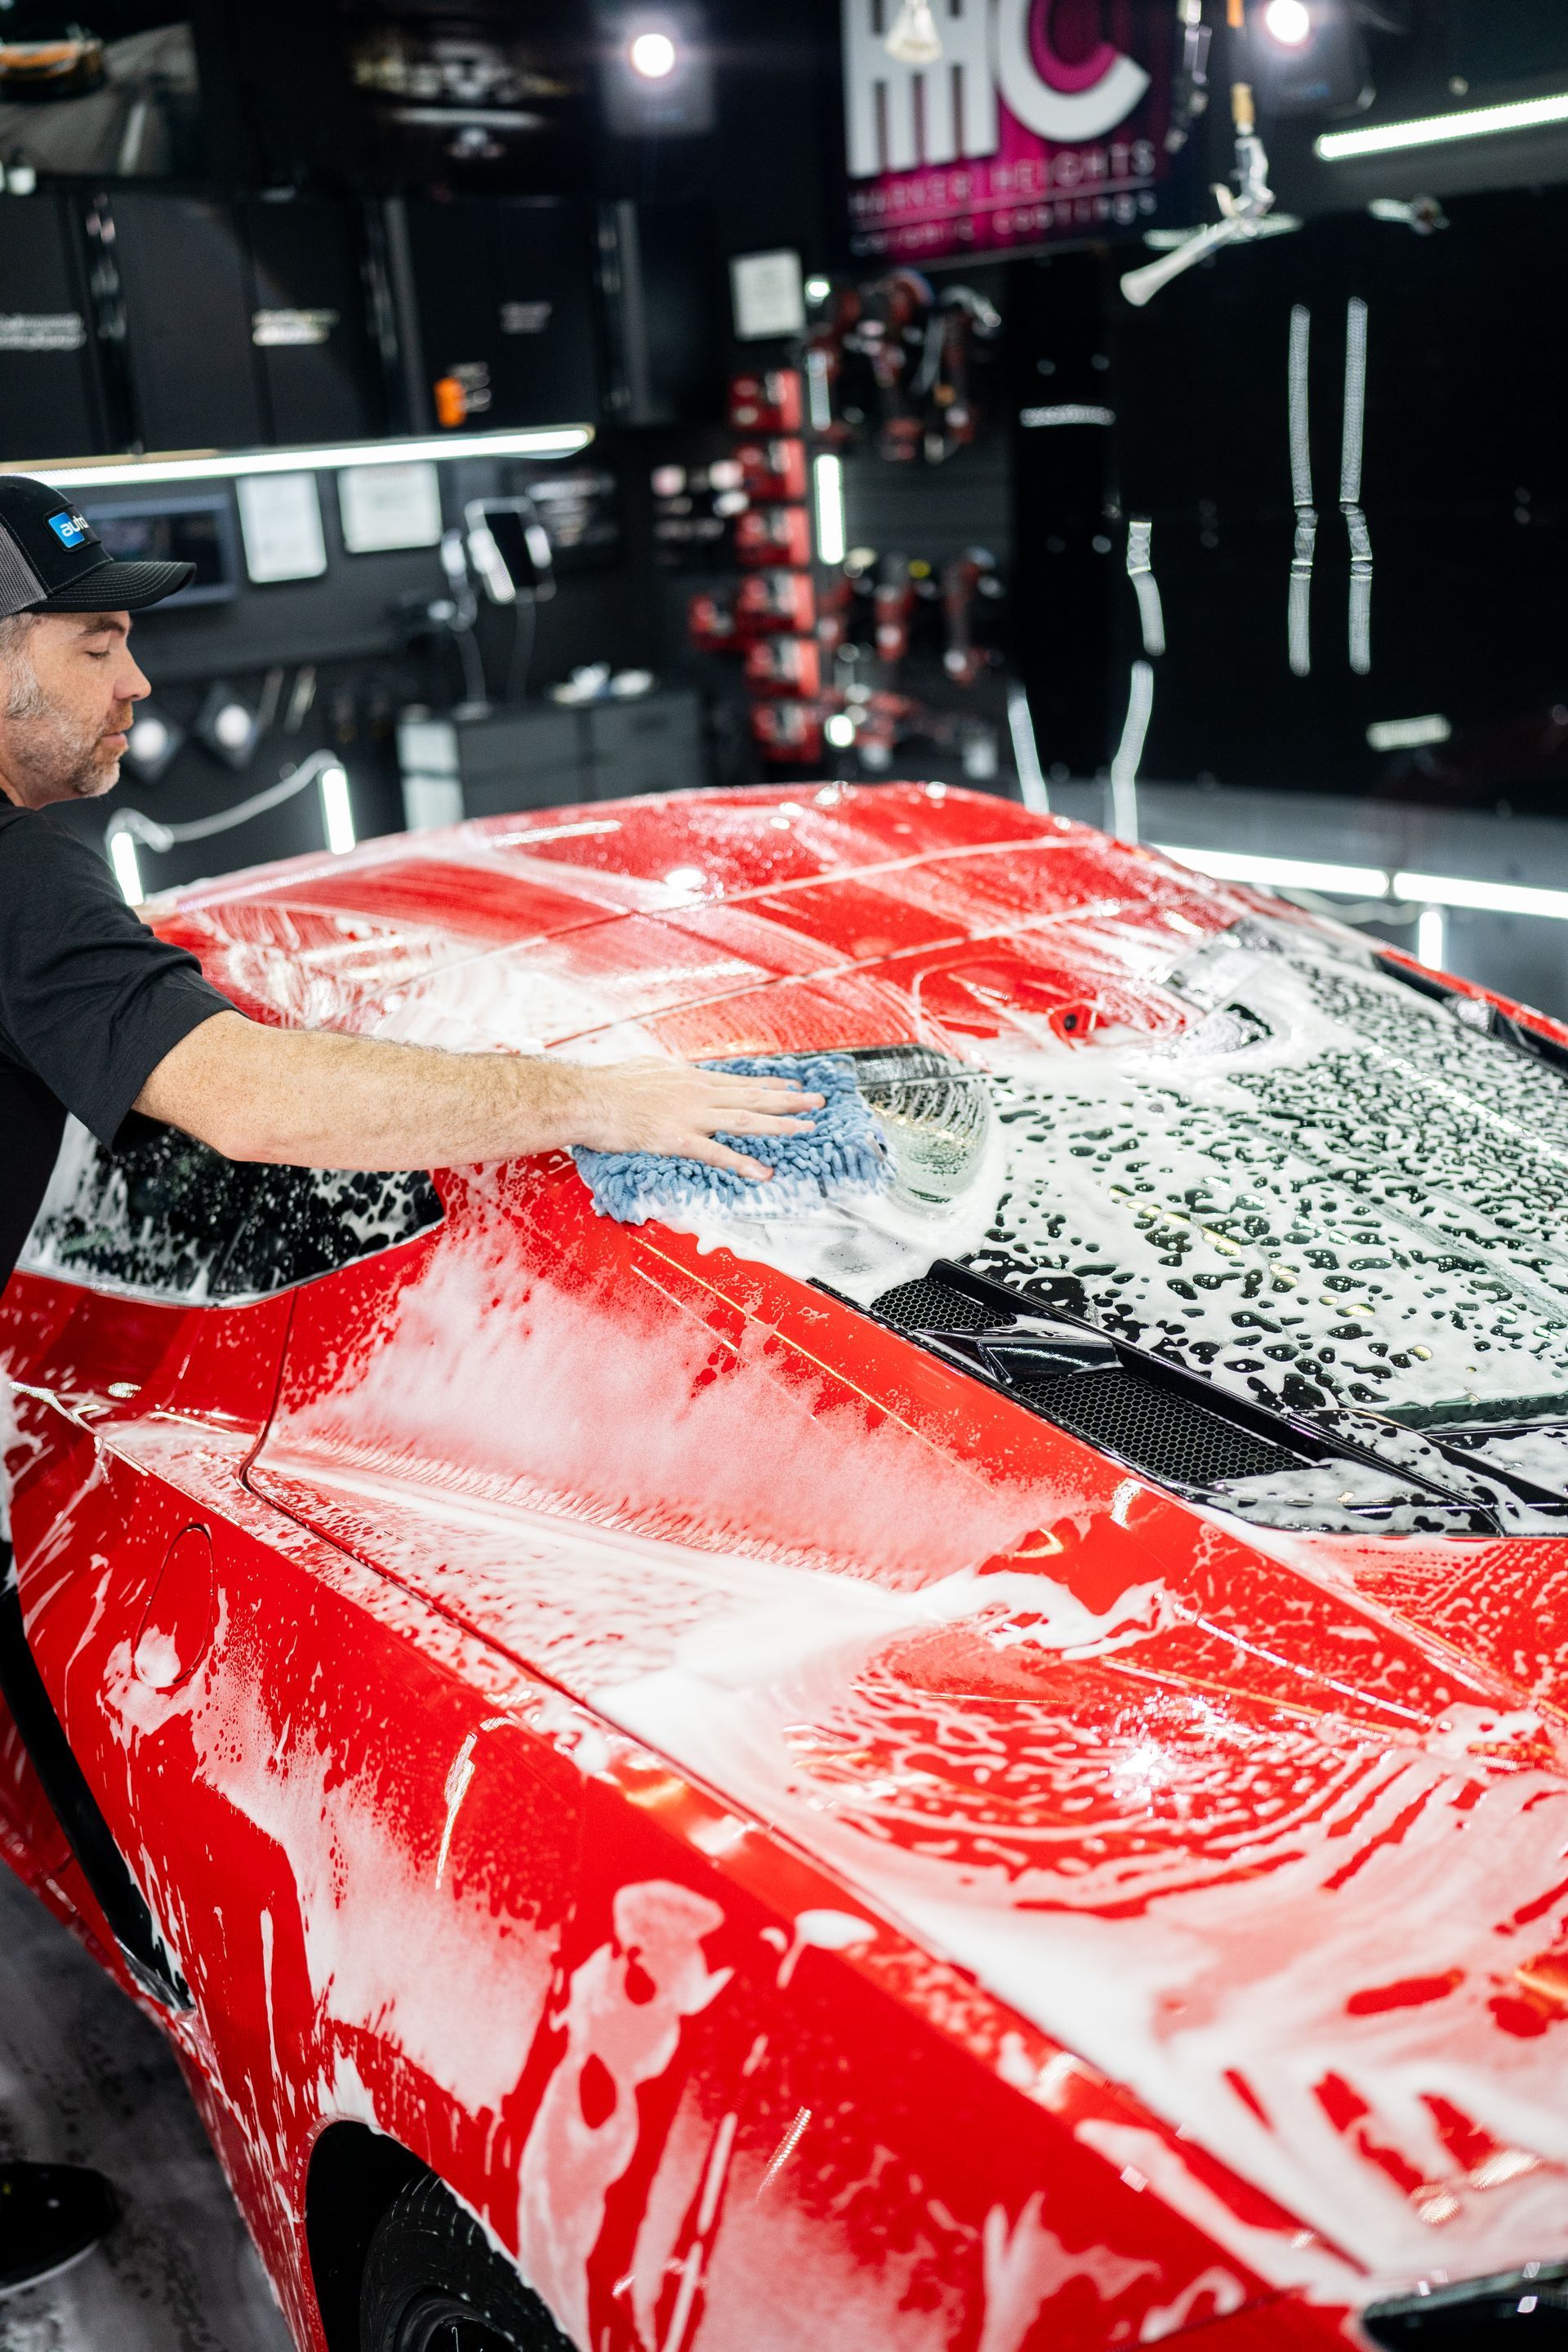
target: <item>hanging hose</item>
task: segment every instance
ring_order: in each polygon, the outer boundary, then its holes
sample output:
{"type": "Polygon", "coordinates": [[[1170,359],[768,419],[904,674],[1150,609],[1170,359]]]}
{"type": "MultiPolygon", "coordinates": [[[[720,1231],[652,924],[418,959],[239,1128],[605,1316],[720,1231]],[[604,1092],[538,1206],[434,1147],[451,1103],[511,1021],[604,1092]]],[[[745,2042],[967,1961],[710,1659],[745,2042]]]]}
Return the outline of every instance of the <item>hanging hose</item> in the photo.
{"type": "Polygon", "coordinates": [[[111,817],[105,833],[106,848],[116,837],[128,836],[161,855],[177,845],[205,839],[229,831],[297,795],[317,781],[326,770],[342,765],[337,754],[322,750],[271,786],[226,809],[207,817],[173,824],[164,824],[132,807],[122,807],[111,817]]]}

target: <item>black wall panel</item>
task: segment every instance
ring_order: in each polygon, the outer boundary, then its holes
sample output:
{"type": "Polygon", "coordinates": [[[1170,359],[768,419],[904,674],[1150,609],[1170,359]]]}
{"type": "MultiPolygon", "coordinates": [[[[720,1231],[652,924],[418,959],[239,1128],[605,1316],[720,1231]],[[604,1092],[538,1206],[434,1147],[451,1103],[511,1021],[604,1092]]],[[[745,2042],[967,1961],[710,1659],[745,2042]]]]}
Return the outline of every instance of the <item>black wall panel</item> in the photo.
{"type": "Polygon", "coordinates": [[[85,276],[64,202],[53,194],[0,199],[0,457],[42,459],[96,452],[105,447],[106,422],[98,369],[96,341],[85,276]]]}
{"type": "Polygon", "coordinates": [[[359,215],[349,205],[304,200],[248,203],[242,221],[250,258],[251,336],[268,438],[284,445],[328,444],[372,436],[386,429],[380,362],[369,333],[359,215]]]}
{"type": "MultiPolygon", "coordinates": [[[[1568,231],[1568,190],[1549,190],[1456,201],[1450,226],[1431,236],[1354,215],[1223,256],[1133,312],[1107,272],[1105,309],[1121,513],[1150,517],[1170,649],[1157,666],[1154,712],[1143,772],[1151,777],[1448,798],[1561,796],[1568,736],[1555,716],[1568,700],[1560,586],[1568,543],[1568,450],[1547,322],[1568,231]],[[1288,584],[1294,535],[1287,362],[1294,307],[1310,310],[1311,446],[1318,528],[1311,675],[1293,676],[1287,656],[1288,584]],[[1362,500],[1374,549],[1370,674],[1353,671],[1349,650],[1349,535],[1340,507],[1348,305],[1354,297],[1368,304],[1369,352],[1362,500]],[[1432,716],[1447,720],[1452,738],[1415,757],[1374,749],[1368,727],[1432,716]]],[[[1137,609],[1126,580],[1110,582],[1121,701],[1137,643],[1137,609]]],[[[1122,570],[1126,525],[1118,520],[1113,572],[1122,570]]]]}
{"type": "Polygon", "coordinates": [[[126,191],[112,198],[113,257],[121,285],[126,324],[125,352],[141,436],[150,449],[252,446],[267,438],[258,378],[252,360],[250,273],[235,209],[210,199],[126,191]]]}

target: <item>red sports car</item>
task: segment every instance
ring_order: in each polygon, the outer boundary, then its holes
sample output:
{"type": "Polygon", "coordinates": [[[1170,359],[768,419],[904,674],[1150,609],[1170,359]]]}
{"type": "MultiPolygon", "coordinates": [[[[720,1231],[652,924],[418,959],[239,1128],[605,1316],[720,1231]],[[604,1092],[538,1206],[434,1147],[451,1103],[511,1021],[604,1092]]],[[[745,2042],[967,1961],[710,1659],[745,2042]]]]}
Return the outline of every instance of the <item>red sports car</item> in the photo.
{"type": "Polygon", "coordinates": [[[889,1152],[889,1189],[784,1214],[766,1197],[635,1227],[600,1217],[570,1157],[389,1180],[233,1165],[165,1130],[69,1143],[0,1319],[16,1582],[3,1602],[0,1830],[9,1860],[165,2025],[300,2343],[316,2352],[1081,2352],[1193,2336],[1215,2349],[1562,2343],[1568,2288],[1568,1031],[1310,918],[1067,824],[938,784],[626,801],[479,823],[224,879],[161,903],[154,919],[251,1015],[466,1048],[850,1055],[889,1152]]]}

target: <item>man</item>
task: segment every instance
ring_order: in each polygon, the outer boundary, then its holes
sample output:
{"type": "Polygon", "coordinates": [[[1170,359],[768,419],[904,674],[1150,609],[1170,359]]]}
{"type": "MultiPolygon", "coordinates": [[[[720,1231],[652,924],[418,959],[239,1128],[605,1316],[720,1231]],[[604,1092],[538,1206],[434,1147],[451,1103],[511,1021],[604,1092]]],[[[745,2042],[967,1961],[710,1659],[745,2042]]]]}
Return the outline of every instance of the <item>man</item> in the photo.
{"type": "MultiPolygon", "coordinates": [[[[48,815],[52,805],[104,795],[116,782],[134,704],[151,690],[128,647],[132,615],[184,587],[194,567],[174,562],[115,562],[66,495],[24,476],[0,476],[0,1286],[7,1281],[46,1190],[69,1111],[109,1145],[132,1110],[180,1129],[235,1160],[372,1171],[417,1170],[505,1159],[571,1144],[686,1156],[763,1181],[772,1171],[716,1137],[802,1133],[823,1099],[779,1081],[736,1078],[658,1059],[591,1068],[521,1055],[451,1054],[321,1033],[271,1030],[242,1017],[203,977],[195,958],[159,941],[123,902],[102,858],[48,815]]],[[[20,2165],[0,2167],[0,2294],[36,2281],[87,2251],[113,2218],[108,2186],[94,2173],[20,2165]]],[[[0,1583],[12,1573],[0,1517],[0,1583]]]]}

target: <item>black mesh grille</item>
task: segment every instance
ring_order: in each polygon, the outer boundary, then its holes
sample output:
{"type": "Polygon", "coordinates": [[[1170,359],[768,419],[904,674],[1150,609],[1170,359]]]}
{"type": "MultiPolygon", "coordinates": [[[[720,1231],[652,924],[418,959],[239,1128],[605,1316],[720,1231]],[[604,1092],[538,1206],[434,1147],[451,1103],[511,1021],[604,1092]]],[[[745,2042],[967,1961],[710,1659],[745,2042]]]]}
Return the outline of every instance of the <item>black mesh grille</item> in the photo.
{"type": "MultiPolygon", "coordinates": [[[[1223,1480],[1279,1474],[1300,1468],[1301,1456],[1232,1423],[1220,1412],[1128,1369],[1077,1372],[1064,1366],[1061,1374],[1019,1382],[1005,1391],[1067,1431],[1145,1475],[1193,1490],[1223,1480]]],[[[931,1333],[996,1329],[1002,1312],[934,1279],[922,1278],[892,1288],[874,1302],[872,1312],[899,1329],[931,1333]]],[[[1037,1302],[1020,1295],[1016,1312],[1043,1311],[1037,1302]]]]}
{"type": "MultiPolygon", "coordinates": [[[[974,1330],[994,1328],[999,1318],[994,1311],[937,1281],[922,1278],[892,1288],[875,1301],[871,1311],[901,1329],[920,1329],[936,1332],[974,1330]]],[[[1026,1311],[1026,1302],[1020,1302],[1020,1311],[1026,1311]]]]}
{"type": "Polygon", "coordinates": [[[1125,1370],[1099,1372],[1019,1388],[1016,1395],[1058,1425],[1153,1477],[1192,1487],[1204,1487],[1223,1480],[1298,1470],[1301,1457],[1237,1427],[1197,1402],[1125,1370]]]}

